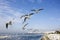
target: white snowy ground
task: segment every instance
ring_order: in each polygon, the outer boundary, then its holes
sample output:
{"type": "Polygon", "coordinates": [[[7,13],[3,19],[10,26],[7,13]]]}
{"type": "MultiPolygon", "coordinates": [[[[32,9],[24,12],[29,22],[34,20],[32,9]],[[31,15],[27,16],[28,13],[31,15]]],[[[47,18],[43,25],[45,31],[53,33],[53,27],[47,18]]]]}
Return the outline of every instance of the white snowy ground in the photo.
{"type": "Polygon", "coordinates": [[[45,34],[42,38],[41,40],[60,40],[60,34],[45,34]]]}
{"type": "Polygon", "coordinates": [[[9,36],[0,36],[0,40],[2,38],[7,38],[9,36]]]}

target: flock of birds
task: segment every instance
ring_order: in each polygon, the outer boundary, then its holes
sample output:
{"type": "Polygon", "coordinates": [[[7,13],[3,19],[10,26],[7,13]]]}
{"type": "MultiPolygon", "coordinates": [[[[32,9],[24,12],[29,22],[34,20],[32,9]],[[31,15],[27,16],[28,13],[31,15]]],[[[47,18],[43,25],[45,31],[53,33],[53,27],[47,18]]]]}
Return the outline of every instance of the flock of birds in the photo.
{"type": "MultiPolygon", "coordinates": [[[[31,16],[35,14],[37,14],[42,10],[44,9],[34,9],[30,11],[34,12],[32,13],[23,15],[19,18],[22,19],[23,17],[23,23],[24,25],[23,25],[22,29],[25,30],[25,28],[28,24],[29,23],[24,24],[26,22],[28,18],[29,20],[31,16]]],[[[10,22],[6,23],[6,27],[8,30],[9,25],[12,25],[12,21],[8,21],[10,22]]]]}

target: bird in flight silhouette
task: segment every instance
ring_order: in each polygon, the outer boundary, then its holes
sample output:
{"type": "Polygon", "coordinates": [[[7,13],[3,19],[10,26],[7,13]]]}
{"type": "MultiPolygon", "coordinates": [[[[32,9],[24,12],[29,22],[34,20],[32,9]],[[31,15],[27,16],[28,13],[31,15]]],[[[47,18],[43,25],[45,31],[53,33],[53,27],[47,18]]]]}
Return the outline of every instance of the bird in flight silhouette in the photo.
{"type": "Polygon", "coordinates": [[[6,23],[6,28],[8,28],[8,25],[12,25],[12,21],[8,21],[10,22],[6,23]]]}
{"type": "Polygon", "coordinates": [[[25,27],[29,24],[27,23],[24,25],[23,25],[22,29],[25,30],[25,27]]]}
{"type": "Polygon", "coordinates": [[[44,9],[33,9],[30,11],[34,11],[34,12],[38,13],[42,10],[44,9]]]}
{"type": "Polygon", "coordinates": [[[24,18],[23,24],[25,22],[26,22],[27,19],[31,19],[29,18],[35,13],[29,13],[31,14],[26,14],[21,16],[20,18],[24,18]]]}

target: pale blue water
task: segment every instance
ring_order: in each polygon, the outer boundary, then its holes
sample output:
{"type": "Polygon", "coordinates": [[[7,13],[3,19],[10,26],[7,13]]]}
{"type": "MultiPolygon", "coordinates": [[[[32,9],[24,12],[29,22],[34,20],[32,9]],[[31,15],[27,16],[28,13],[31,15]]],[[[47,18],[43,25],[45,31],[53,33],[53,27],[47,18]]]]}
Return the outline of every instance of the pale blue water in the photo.
{"type": "Polygon", "coordinates": [[[32,33],[27,33],[21,34],[23,33],[19,34],[0,34],[0,36],[9,36],[6,38],[0,38],[0,40],[40,40],[42,36],[42,34],[32,33]]]}

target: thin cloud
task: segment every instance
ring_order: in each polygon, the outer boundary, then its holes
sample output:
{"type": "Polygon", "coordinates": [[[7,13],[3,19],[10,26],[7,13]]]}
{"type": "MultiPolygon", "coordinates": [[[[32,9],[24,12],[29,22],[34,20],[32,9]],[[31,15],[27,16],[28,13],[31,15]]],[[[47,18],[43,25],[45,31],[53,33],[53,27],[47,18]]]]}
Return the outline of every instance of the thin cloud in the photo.
{"type": "Polygon", "coordinates": [[[44,0],[27,0],[33,3],[38,2],[36,3],[40,3],[44,0]]]}
{"type": "Polygon", "coordinates": [[[21,14],[20,10],[17,9],[17,10],[11,7],[8,3],[9,2],[5,0],[5,3],[4,0],[1,0],[0,3],[0,27],[2,27],[1,23],[2,25],[3,23],[3,25],[7,22],[11,20],[14,22],[19,22],[17,23],[21,22],[19,18],[20,17],[22,13],[21,14]],[[14,21],[13,19],[14,17],[14,21]]]}
{"type": "Polygon", "coordinates": [[[43,0],[37,0],[38,4],[39,3],[43,2],[43,0]]]}
{"type": "Polygon", "coordinates": [[[34,0],[27,0],[33,3],[36,1],[34,0]]]}
{"type": "Polygon", "coordinates": [[[53,17],[49,19],[52,21],[56,20],[54,21],[60,21],[60,18],[57,18],[53,17]]]}

